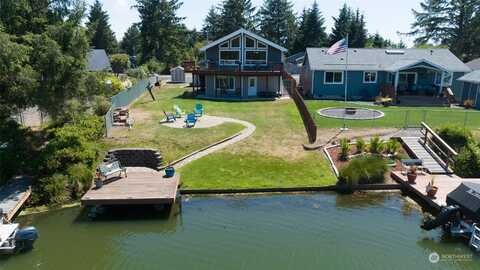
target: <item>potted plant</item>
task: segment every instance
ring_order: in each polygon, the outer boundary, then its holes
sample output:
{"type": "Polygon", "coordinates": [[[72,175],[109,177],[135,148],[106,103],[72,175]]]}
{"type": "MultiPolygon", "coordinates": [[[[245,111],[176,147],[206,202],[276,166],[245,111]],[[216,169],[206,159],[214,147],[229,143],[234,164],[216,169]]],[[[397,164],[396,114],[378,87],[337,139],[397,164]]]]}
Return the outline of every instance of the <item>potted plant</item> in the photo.
{"type": "Polygon", "coordinates": [[[100,172],[97,171],[95,175],[95,181],[94,179],[95,186],[98,190],[99,189],[103,186],[103,180],[101,178],[100,172]]]}
{"type": "Polygon", "coordinates": [[[410,184],[415,184],[416,182],[415,183],[417,176],[417,168],[414,164],[412,167],[411,165],[407,172],[407,177],[409,185],[410,184]]]}
{"type": "Polygon", "coordinates": [[[169,165],[165,168],[165,177],[170,178],[174,176],[175,172],[175,170],[173,166],[169,165]]]}
{"type": "Polygon", "coordinates": [[[435,198],[437,191],[438,193],[438,188],[439,187],[435,186],[434,177],[433,175],[432,178],[428,185],[427,184],[426,190],[427,196],[431,198],[435,198]]]}

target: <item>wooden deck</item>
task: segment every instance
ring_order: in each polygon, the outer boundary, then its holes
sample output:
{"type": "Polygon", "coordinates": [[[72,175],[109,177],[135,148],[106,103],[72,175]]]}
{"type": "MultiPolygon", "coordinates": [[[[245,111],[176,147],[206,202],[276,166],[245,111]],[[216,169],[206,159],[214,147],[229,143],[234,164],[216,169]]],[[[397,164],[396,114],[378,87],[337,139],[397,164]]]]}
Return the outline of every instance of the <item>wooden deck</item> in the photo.
{"type": "Polygon", "coordinates": [[[164,173],[145,168],[127,168],[128,177],[118,178],[106,183],[99,189],[93,187],[82,197],[81,202],[83,206],[112,205],[131,205],[154,204],[174,204],[180,179],[180,176],[177,172],[173,178],[165,178],[164,173]]]}
{"type": "Polygon", "coordinates": [[[4,217],[7,222],[11,222],[14,217],[24,204],[31,196],[31,183],[30,179],[26,178],[17,178],[19,179],[14,179],[8,183],[0,189],[0,207],[3,211],[4,217]]]}
{"type": "Polygon", "coordinates": [[[414,195],[418,197],[422,202],[418,202],[426,206],[432,208],[436,211],[440,210],[441,207],[447,205],[446,201],[447,195],[459,186],[463,181],[476,182],[480,183],[480,179],[463,179],[455,175],[434,175],[434,185],[438,187],[438,191],[435,198],[431,198],[426,195],[426,187],[431,180],[433,175],[428,174],[422,175],[418,175],[416,180],[416,184],[409,184],[406,176],[401,172],[392,172],[392,178],[397,182],[401,184],[409,193],[414,195]]]}

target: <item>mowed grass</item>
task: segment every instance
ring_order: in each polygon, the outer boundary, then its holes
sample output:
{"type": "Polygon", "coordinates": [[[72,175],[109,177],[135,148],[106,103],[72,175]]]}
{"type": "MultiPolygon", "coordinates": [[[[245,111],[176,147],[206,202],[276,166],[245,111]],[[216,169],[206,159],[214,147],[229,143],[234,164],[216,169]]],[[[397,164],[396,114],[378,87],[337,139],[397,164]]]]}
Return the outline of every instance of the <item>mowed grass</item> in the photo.
{"type": "Polygon", "coordinates": [[[118,131],[115,140],[108,140],[108,147],[129,146],[158,148],[167,161],[172,160],[236,133],[244,128],[240,125],[228,123],[216,127],[205,129],[173,129],[161,126],[158,122],[163,116],[162,110],[171,111],[174,104],[178,105],[187,112],[192,111],[196,103],[202,103],[207,115],[222,116],[248,121],[257,127],[253,135],[246,139],[201,159],[195,161],[180,169],[182,176],[182,188],[197,189],[204,189],[278,187],[318,186],[335,184],[336,180],[326,160],[319,152],[304,152],[302,145],[306,140],[306,134],[300,117],[293,101],[289,100],[257,102],[227,102],[199,100],[181,97],[183,93],[190,89],[176,86],[168,86],[154,91],[157,101],[153,102],[147,94],[133,105],[132,110],[137,113],[135,129],[118,131]]]}
{"type": "MultiPolygon", "coordinates": [[[[467,110],[455,108],[427,107],[387,107],[360,105],[357,103],[348,103],[348,107],[360,108],[367,108],[379,110],[385,113],[385,117],[374,120],[347,120],[346,123],[349,128],[378,128],[383,127],[402,128],[406,126],[419,126],[420,122],[424,121],[433,127],[438,127],[447,124],[465,125],[466,128],[473,129],[478,129],[480,126],[480,112],[475,110],[467,110]]],[[[317,113],[320,109],[332,107],[345,107],[344,103],[339,101],[323,101],[309,100],[305,102],[319,128],[337,128],[343,126],[343,120],[323,117],[317,113]]]]}

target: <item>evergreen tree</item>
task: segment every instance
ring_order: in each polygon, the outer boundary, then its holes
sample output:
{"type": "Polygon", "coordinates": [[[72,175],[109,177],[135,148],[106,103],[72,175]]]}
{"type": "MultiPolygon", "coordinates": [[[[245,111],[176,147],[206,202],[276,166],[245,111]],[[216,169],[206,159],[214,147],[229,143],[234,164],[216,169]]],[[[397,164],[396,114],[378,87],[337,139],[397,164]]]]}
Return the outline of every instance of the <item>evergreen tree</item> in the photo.
{"type": "Polygon", "coordinates": [[[331,45],[346,37],[349,33],[351,29],[351,23],[353,15],[352,9],[346,5],[348,4],[344,4],[340,10],[339,15],[337,18],[333,17],[334,23],[334,27],[333,25],[332,31],[330,35],[330,43],[331,45]]]}
{"type": "Polygon", "coordinates": [[[465,61],[469,60],[480,55],[480,49],[475,45],[480,29],[475,26],[475,22],[479,17],[479,12],[480,1],[476,0],[424,0],[421,4],[421,11],[413,10],[415,21],[412,26],[413,30],[407,34],[416,37],[415,44],[424,44],[432,42],[442,45],[448,45],[452,52],[465,61]]]}
{"type": "Polygon", "coordinates": [[[140,32],[137,24],[132,24],[127,30],[124,35],[121,42],[120,41],[120,46],[121,50],[131,56],[136,56],[140,51],[141,47],[140,36],[140,32]]]}
{"type": "Polygon", "coordinates": [[[302,14],[301,14],[297,32],[291,53],[294,54],[296,53],[305,51],[306,47],[305,45],[306,39],[305,35],[304,35],[306,27],[306,25],[308,17],[308,10],[304,9],[303,8],[302,14]]]}
{"type": "Polygon", "coordinates": [[[351,20],[349,35],[349,46],[353,48],[364,48],[366,44],[368,35],[363,14],[360,14],[360,11],[357,9],[354,16],[351,20]]]}
{"type": "Polygon", "coordinates": [[[91,46],[97,49],[105,49],[108,54],[116,52],[118,45],[115,36],[114,32],[111,30],[109,22],[109,16],[106,11],[103,10],[103,7],[99,0],[96,0],[92,6],[88,17],[88,21],[86,24],[87,30],[87,34],[89,38],[91,46]]]}
{"type": "Polygon", "coordinates": [[[248,30],[255,31],[254,17],[255,7],[254,8],[250,0],[223,0],[221,8],[221,36],[226,35],[239,29],[240,28],[244,28],[248,30]]]}
{"type": "Polygon", "coordinates": [[[222,31],[223,33],[222,26],[222,18],[219,12],[217,7],[213,6],[212,6],[209,11],[206,18],[205,18],[202,30],[204,37],[208,40],[215,40],[219,38],[220,38],[222,31]]]}
{"type": "Polygon", "coordinates": [[[296,32],[296,19],[293,10],[293,4],[288,0],[264,0],[264,2],[258,13],[260,32],[262,36],[288,49],[292,49],[296,32]]]}
{"type": "Polygon", "coordinates": [[[176,14],[182,3],[177,0],[137,0],[136,7],[140,15],[141,22],[140,23],[141,57],[141,62],[144,63],[151,59],[156,59],[170,66],[178,65],[182,61],[187,49],[185,40],[187,37],[187,31],[184,25],[181,23],[183,19],[176,14]]]}
{"type": "Polygon", "coordinates": [[[307,10],[302,13],[300,25],[298,33],[297,38],[294,45],[294,53],[297,52],[305,51],[306,48],[311,47],[322,47],[327,45],[328,41],[327,35],[325,31],[324,19],[319,9],[318,4],[315,0],[311,9],[307,10]]]}

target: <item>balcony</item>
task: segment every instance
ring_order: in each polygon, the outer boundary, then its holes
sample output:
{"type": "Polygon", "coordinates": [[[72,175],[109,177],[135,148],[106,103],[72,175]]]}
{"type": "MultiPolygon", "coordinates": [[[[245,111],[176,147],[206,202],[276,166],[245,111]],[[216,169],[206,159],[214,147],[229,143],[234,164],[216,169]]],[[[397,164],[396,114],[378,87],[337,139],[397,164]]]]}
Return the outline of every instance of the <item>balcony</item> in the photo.
{"type": "Polygon", "coordinates": [[[201,65],[192,72],[196,74],[207,75],[244,75],[248,76],[263,75],[281,75],[283,70],[283,63],[279,62],[269,62],[266,64],[256,64],[252,63],[242,65],[240,61],[225,62],[205,61],[199,64],[201,65]]]}

